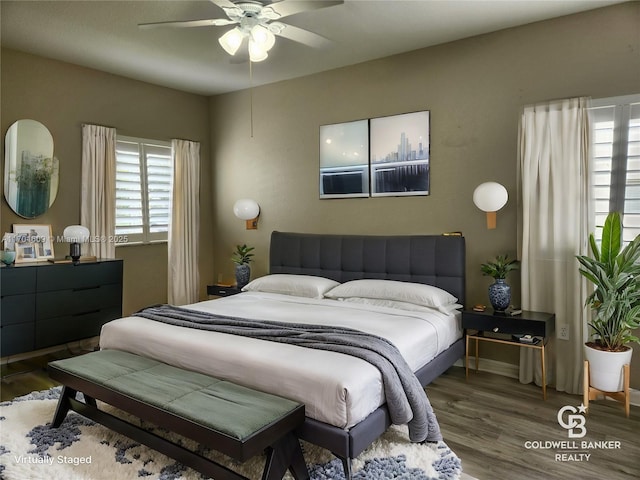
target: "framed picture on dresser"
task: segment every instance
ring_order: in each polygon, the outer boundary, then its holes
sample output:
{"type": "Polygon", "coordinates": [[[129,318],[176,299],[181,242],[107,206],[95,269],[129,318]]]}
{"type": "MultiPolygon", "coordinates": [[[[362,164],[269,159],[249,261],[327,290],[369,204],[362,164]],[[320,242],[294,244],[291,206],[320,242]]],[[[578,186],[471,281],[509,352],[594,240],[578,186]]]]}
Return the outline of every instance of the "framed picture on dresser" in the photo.
{"type": "Polygon", "coordinates": [[[15,247],[16,253],[15,263],[20,263],[44,261],[54,258],[54,254],[53,239],[51,225],[37,224],[13,224],[13,231],[16,235],[15,247]]]}

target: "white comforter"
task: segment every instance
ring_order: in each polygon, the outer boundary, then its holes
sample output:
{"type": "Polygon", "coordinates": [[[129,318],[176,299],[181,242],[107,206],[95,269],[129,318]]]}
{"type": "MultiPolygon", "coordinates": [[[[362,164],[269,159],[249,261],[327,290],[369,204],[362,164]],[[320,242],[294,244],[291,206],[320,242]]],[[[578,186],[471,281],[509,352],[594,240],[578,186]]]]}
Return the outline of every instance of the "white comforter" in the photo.
{"type": "MultiPolygon", "coordinates": [[[[363,360],[338,353],[170,325],[138,317],[127,317],[104,324],[99,342],[102,349],[118,349],[158,360],[179,367],[204,373],[253,388],[291,398],[305,404],[307,416],[341,428],[349,428],[361,421],[385,401],[379,370],[363,360]]],[[[193,309],[238,317],[288,322],[344,326],[387,338],[398,348],[411,368],[416,371],[461,337],[459,316],[446,315],[436,311],[425,313],[348,303],[326,299],[321,300],[266,293],[246,292],[238,295],[184,306],[193,309]]]]}

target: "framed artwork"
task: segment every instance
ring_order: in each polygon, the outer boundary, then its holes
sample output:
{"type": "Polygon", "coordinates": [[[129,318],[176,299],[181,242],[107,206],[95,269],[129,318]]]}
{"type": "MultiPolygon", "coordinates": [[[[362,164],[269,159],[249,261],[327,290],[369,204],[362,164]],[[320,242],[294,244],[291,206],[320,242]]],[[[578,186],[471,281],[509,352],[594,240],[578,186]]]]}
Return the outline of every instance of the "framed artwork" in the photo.
{"type": "Polygon", "coordinates": [[[51,225],[21,224],[13,224],[13,231],[16,235],[15,240],[16,257],[15,262],[19,263],[43,261],[54,258],[53,239],[51,225]]]}
{"type": "Polygon", "coordinates": [[[337,124],[325,125],[320,126],[320,157],[319,190],[321,199],[336,198],[369,197],[369,130],[368,119],[337,124]]]}
{"type": "Polygon", "coordinates": [[[396,196],[429,195],[430,181],[429,149],[430,145],[430,111],[424,111],[370,119],[370,162],[371,196],[396,196]]]}

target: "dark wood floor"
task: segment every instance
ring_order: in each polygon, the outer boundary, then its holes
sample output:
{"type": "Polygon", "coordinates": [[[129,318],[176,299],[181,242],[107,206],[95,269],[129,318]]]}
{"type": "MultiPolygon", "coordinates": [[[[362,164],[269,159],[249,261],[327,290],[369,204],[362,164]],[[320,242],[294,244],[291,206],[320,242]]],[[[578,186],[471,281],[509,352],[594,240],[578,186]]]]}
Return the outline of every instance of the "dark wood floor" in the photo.
{"type": "Polygon", "coordinates": [[[5,401],[36,391],[45,390],[58,384],[51,380],[46,373],[46,366],[48,362],[73,356],[75,354],[67,350],[51,353],[40,357],[36,357],[25,360],[2,365],[0,369],[2,377],[0,387],[0,401],[5,401]]]}
{"type": "MultiPolygon", "coordinates": [[[[625,418],[622,406],[616,402],[603,400],[592,403],[585,425],[587,433],[583,438],[569,439],[567,433],[557,422],[557,411],[565,405],[579,406],[582,400],[581,396],[568,395],[549,388],[547,401],[543,401],[540,388],[532,385],[523,385],[514,379],[482,372],[470,374],[469,382],[465,380],[464,369],[453,367],[427,388],[428,394],[439,421],[445,441],[462,460],[464,472],[481,480],[568,480],[585,479],[628,480],[640,478],[640,408],[632,405],[630,419],[625,418]],[[578,450],[591,454],[589,461],[556,461],[555,456],[560,451],[553,449],[526,449],[526,441],[546,442],[557,441],[575,441],[580,447],[582,441],[620,441],[620,449],[608,449],[578,450]]],[[[44,390],[56,384],[47,377],[45,366],[48,361],[70,356],[69,352],[60,352],[44,357],[2,366],[2,380],[0,394],[2,401],[37,390],[44,390]]]]}
{"type": "Polygon", "coordinates": [[[558,392],[548,388],[548,400],[543,402],[540,387],[520,384],[516,379],[480,372],[470,372],[469,380],[465,381],[464,368],[453,367],[429,386],[427,391],[440,425],[445,441],[462,460],[463,471],[481,480],[565,480],[587,479],[628,480],[640,478],[640,407],[632,406],[630,418],[626,419],[622,404],[607,400],[591,402],[585,425],[586,435],[582,438],[568,438],[568,432],[557,423],[557,412],[565,405],[580,406],[583,397],[558,392]],[[575,441],[578,447],[582,447],[582,441],[620,441],[620,449],[577,450],[591,454],[589,461],[556,461],[555,455],[562,452],[555,449],[526,449],[524,443],[528,441],[548,442],[555,441],[575,441]]]}

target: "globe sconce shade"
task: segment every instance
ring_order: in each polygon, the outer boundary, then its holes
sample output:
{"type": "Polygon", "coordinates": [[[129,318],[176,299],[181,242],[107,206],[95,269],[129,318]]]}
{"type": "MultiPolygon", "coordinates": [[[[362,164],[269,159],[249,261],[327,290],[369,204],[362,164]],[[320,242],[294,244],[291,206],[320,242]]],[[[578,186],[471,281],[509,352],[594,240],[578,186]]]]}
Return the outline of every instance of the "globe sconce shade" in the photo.
{"type": "Polygon", "coordinates": [[[497,217],[496,212],[505,206],[508,200],[508,194],[506,188],[502,185],[496,182],[485,182],[476,187],[473,194],[473,201],[477,208],[483,211],[487,212],[487,229],[495,229],[497,224],[497,217]]]}
{"type": "Polygon", "coordinates": [[[64,240],[70,243],[70,256],[74,262],[78,262],[81,256],[81,243],[84,243],[88,241],[90,237],[90,232],[88,228],[80,225],[73,225],[65,228],[63,232],[64,240]]]}
{"type": "Polygon", "coordinates": [[[235,216],[240,219],[246,221],[246,229],[248,230],[257,229],[258,218],[260,213],[260,208],[257,202],[251,199],[241,199],[235,202],[233,209],[235,216]]]}

